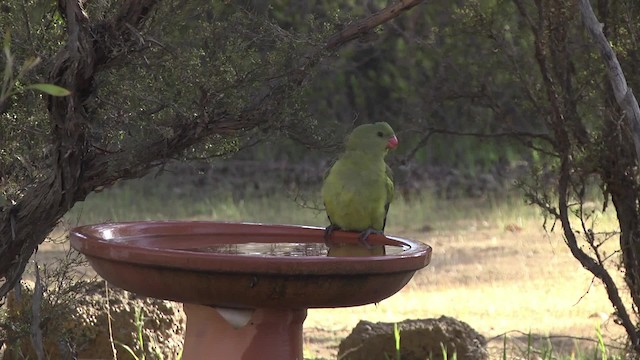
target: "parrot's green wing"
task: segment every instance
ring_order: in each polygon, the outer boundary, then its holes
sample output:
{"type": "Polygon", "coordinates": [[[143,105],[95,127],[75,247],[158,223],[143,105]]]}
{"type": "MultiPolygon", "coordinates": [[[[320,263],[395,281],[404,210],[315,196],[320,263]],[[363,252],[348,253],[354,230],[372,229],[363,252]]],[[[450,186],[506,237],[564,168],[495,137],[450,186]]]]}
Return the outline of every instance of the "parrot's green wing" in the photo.
{"type": "Polygon", "coordinates": [[[394,197],[394,192],[393,173],[390,167],[385,164],[386,168],[385,172],[386,174],[386,191],[385,214],[382,229],[383,230],[385,229],[387,216],[390,204],[394,197]]]}

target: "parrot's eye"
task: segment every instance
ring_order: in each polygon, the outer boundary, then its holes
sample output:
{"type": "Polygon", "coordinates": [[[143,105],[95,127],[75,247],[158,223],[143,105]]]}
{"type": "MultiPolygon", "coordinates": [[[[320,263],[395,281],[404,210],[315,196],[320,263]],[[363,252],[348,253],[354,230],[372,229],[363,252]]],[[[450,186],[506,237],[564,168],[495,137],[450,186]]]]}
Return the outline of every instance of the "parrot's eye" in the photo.
{"type": "Polygon", "coordinates": [[[383,132],[379,131],[378,133],[377,131],[377,136],[379,137],[383,137],[384,133],[383,135],[383,132]]]}

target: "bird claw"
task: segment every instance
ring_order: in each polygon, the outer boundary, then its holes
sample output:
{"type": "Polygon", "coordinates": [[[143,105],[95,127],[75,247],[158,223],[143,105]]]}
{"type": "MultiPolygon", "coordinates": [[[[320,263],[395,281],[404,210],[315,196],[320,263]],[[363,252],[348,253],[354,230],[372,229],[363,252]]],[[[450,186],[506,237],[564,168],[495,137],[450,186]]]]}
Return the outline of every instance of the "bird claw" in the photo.
{"type": "Polygon", "coordinates": [[[325,244],[326,246],[330,246],[330,241],[332,233],[335,230],[340,230],[340,227],[336,225],[332,224],[325,228],[324,237],[325,244]]]}
{"type": "Polygon", "coordinates": [[[364,245],[367,249],[371,249],[372,247],[368,242],[367,240],[370,235],[373,234],[383,235],[385,233],[381,230],[376,230],[372,228],[369,228],[364,231],[360,233],[359,238],[360,243],[364,245]]]}

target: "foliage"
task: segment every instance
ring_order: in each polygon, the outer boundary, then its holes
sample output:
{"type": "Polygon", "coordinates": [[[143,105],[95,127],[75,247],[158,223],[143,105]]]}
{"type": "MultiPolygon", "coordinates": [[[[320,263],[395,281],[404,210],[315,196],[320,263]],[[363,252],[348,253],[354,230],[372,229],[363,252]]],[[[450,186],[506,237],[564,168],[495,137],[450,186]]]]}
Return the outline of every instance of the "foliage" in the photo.
{"type": "MultiPolygon", "coordinates": [[[[554,348],[552,341],[553,336],[539,339],[543,344],[535,344],[531,332],[527,333],[527,343],[522,347],[515,340],[511,339],[505,333],[499,336],[502,340],[501,359],[519,358],[524,359],[565,360],[621,360],[625,358],[621,349],[608,347],[602,336],[600,326],[596,326],[596,339],[579,338],[579,337],[573,339],[592,342],[594,345],[593,352],[588,351],[583,353],[578,346],[569,354],[562,354],[558,349],[554,348]]],[[[571,339],[570,335],[565,337],[571,339]]]]}
{"type": "MultiPolygon", "coordinates": [[[[134,317],[134,323],[136,327],[136,340],[139,348],[144,349],[143,326],[144,328],[144,315],[142,307],[136,307],[134,317]]],[[[136,360],[143,360],[147,358],[144,352],[138,356],[133,349],[129,346],[123,343],[117,342],[117,344],[126,350],[129,355],[136,360]]]]}
{"type": "MultiPolygon", "coordinates": [[[[175,117],[181,117],[183,122],[195,121],[188,117],[209,110],[203,108],[213,105],[226,113],[237,114],[256,104],[251,103],[269,88],[264,85],[268,79],[283,76],[290,63],[306,50],[312,38],[283,31],[268,21],[236,8],[222,4],[209,8],[207,2],[184,3],[175,1],[160,7],[154,15],[150,28],[139,34],[141,42],[133,49],[112,48],[104,50],[119,56],[129,55],[128,61],[116,63],[100,71],[95,81],[98,86],[87,109],[92,120],[87,140],[96,148],[115,153],[124,152],[147,145],[139,139],[162,139],[176,132],[175,117]]],[[[13,201],[18,200],[25,186],[42,175],[41,167],[46,166],[48,136],[46,112],[37,96],[23,96],[15,99],[10,110],[2,115],[0,141],[3,145],[0,166],[4,196],[13,201]]],[[[42,3],[34,1],[24,8],[11,7],[0,15],[0,22],[8,25],[14,35],[14,48],[23,50],[16,54],[16,62],[23,59],[31,71],[28,80],[46,78],[47,65],[54,61],[54,49],[51,45],[62,40],[63,24],[52,20],[58,17],[56,7],[42,8],[42,3]],[[19,17],[43,11],[42,22],[52,21],[48,29],[25,27],[19,17]],[[33,52],[41,54],[42,60],[38,64],[28,56],[33,52]]],[[[241,136],[212,136],[186,151],[183,156],[196,157],[218,156],[236,151],[251,137],[260,137],[260,130],[241,136]]],[[[258,128],[265,128],[271,124],[278,128],[286,128],[288,122],[305,119],[294,104],[298,100],[294,91],[273,119],[263,122],[258,128]]],[[[111,14],[106,2],[99,2],[99,6],[92,6],[88,9],[92,17],[106,20],[111,14]]]]}
{"type": "Polygon", "coordinates": [[[24,349],[40,347],[47,350],[48,355],[53,347],[54,352],[64,357],[82,347],[92,335],[79,331],[77,323],[70,321],[69,309],[76,308],[78,301],[78,294],[85,292],[90,283],[84,278],[78,278],[79,268],[87,266],[86,260],[77,252],[68,251],[63,256],[48,264],[34,264],[35,282],[28,280],[22,281],[8,298],[6,307],[0,311],[0,334],[12,348],[4,355],[9,359],[10,353],[16,356],[24,349]],[[32,337],[35,328],[34,324],[38,324],[51,338],[56,339],[55,343],[48,342],[40,343],[32,337]],[[36,307],[40,310],[35,311],[36,307]]]}
{"type": "Polygon", "coordinates": [[[12,33],[11,43],[5,46],[7,74],[18,73],[22,86],[14,76],[5,77],[3,88],[11,96],[13,84],[59,95],[67,94],[60,89],[69,89],[69,95],[61,97],[31,93],[5,97],[0,114],[0,194],[3,201],[0,210],[0,276],[5,280],[0,288],[0,294],[6,294],[24,270],[27,259],[66,211],[93,191],[121,179],[138,177],[172,159],[221,157],[262,140],[268,133],[313,134],[316,124],[301,103],[306,78],[325,53],[317,46],[324,32],[295,33],[283,30],[267,18],[261,18],[240,6],[224,3],[170,1],[158,3],[152,0],[114,4],[106,0],[88,4],[72,1],[51,2],[34,0],[2,6],[0,17],[4,33],[12,33]],[[28,64],[28,71],[12,69],[19,63],[28,64]],[[37,54],[40,62],[30,61],[37,54]]]}
{"type": "MultiPolygon", "coordinates": [[[[554,3],[546,8],[540,2],[532,6],[519,0],[513,0],[519,13],[532,35],[537,69],[541,77],[537,87],[544,90],[543,97],[530,99],[538,111],[546,113],[545,125],[548,133],[549,164],[557,180],[557,186],[550,189],[533,182],[524,186],[526,197],[547,212],[554,227],[557,223],[574,257],[602,283],[613,306],[619,323],[625,328],[633,352],[640,353],[640,345],[637,332],[640,276],[637,272],[639,248],[635,246],[640,213],[638,206],[637,162],[629,132],[621,127],[623,113],[614,100],[611,88],[593,80],[595,74],[604,74],[602,62],[595,58],[596,53],[583,33],[575,2],[566,1],[554,3]],[[610,198],[616,211],[620,232],[605,231],[593,217],[593,212],[586,209],[587,189],[594,183],[599,185],[605,209],[610,198]],[[613,255],[607,253],[607,241],[619,235],[619,251],[614,251],[613,255]],[[623,264],[626,284],[622,284],[611,275],[623,264]],[[628,288],[632,302],[624,301],[620,289],[628,288]]],[[[638,17],[638,6],[627,6],[627,15],[609,13],[609,3],[601,2],[598,8],[605,24],[620,24],[615,20],[625,16],[638,17]]],[[[635,70],[630,70],[628,78],[632,85],[639,80],[635,70]]],[[[612,39],[616,39],[617,34],[612,34],[612,39]]],[[[623,58],[627,52],[621,51],[623,58]]]]}
{"type": "MultiPolygon", "coordinates": [[[[383,1],[310,1],[305,3],[249,1],[239,3],[200,1],[134,1],[117,4],[104,0],[82,3],[75,1],[27,0],[0,4],[0,31],[6,36],[3,45],[3,78],[0,100],[0,252],[1,295],[17,281],[33,251],[69,209],[92,192],[122,179],[137,178],[172,159],[207,159],[223,157],[269,139],[291,138],[263,158],[284,154],[294,160],[302,158],[299,144],[309,147],[333,147],[354,123],[386,120],[398,130],[403,145],[397,163],[452,164],[471,172],[521,159],[533,163],[531,176],[521,184],[528,200],[548,213],[551,225],[558,223],[574,253],[605,285],[620,320],[639,351],[637,328],[640,303],[640,252],[640,196],[636,162],[622,114],[603,78],[603,65],[583,31],[574,1],[486,0],[458,1],[432,0],[332,55],[323,46],[327,35],[346,26],[356,18],[381,9],[383,1]],[[601,230],[585,206],[589,188],[608,206],[611,201],[617,213],[620,233],[601,230]],[[606,271],[620,265],[625,269],[625,284],[616,284],[606,271]],[[602,252],[605,243],[619,234],[620,252],[607,255],[602,252]],[[628,289],[633,304],[623,304],[619,289],[628,289]]],[[[640,4],[634,0],[596,1],[598,13],[632,89],[640,84],[636,39],[640,29],[640,4]]]]}
{"type": "MultiPolygon", "coordinates": [[[[147,355],[145,351],[148,347],[145,346],[144,337],[144,325],[145,319],[143,306],[135,307],[134,320],[133,319],[136,329],[135,347],[141,352],[138,353],[130,346],[121,342],[114,342],[119,346],[121,346],[134,360],[142,360],[146,359],[147,355]]],[[[153,353],[149,354],[154,359],[163,360],[164,357],[160,349],[163,344],[152,343],[151,346],[153,353]]],[[[175,360],[180,360],[182,357],[182,349],[176,356],[175,360]]],[[[154,342],[153,336],[150,341],[154,342]]]]}
{"type": "MultiPolygon", "coordinates": [[[[409,143],[401,162],[412,160],[433,164],[442,159],[470,170],[501,162],[524,159],[533,164],[531,177],[520,182],[528,200],[549,213],[549,225],[557,223],[580,262],[604,283],[619,318],[637,347],[637,314],[628,315],[626,309],[637,309],[640,303],[637,247],[635,238],[639,228],[637,165],[621,113],[604,78],[603,63],[584,32],[575,1],[550,2],[477,0],[462,3],[433,1],[420,11],[387,26],[377,38],[349,49],[336,65],[342,70],[338,76],[321,76],[313,83],[310,92],[323,94],[318,105],[312,105],[314,112],[347,124],[354,121],[389,120],[409,143]],[[602,230],[590,211],[585,209],[591,189],[599,189],[596,197],[608,205],[611,200],[617,212],[621,233],[602,230]],[[616,284],[606,271],[622,264],[626,270],[626,284],[616,284]],[[605,243],[620,234],[621,251],[612,255],[603,253],[605,243]],[[630,288],[635,307],[623,303],[618,293],[626,285],[630,288]],[[506,139],[495,145],[486,145],[486,138],[506,139]],[[479,140],[459,140],[461,136],[479,136],[479,140]]],[[[619,57],[631,88],[639,83],[636,50],[631,34],[638,34],[638,3],[598,1],[597,6],[605,31],[619,57]]],[[[333,75],[335,67],[324,71],[333,75]]]]}
{"type": "MultiPolygon", "coordinates": [[[[516,66],[532,67],[530,35],[518,22],[514,6],[508,1],[479,1],[465,3],[433,1],[415,11],[384,26],[370,36],[343,50],[330,66],[322,67],[305,93],[310,111],[327,125],[333,124],[345,134],[355,124],[377,121],[388,121],[401,135],[400,161],[417,160],[418,164],[443,165],[474,171],[489,169],[501,163],[534,158],[535,152],[519,145],[521,141],[499,136],[490,141],[485,138],[451,136],[456,134],[537,133],[543,131],[542,118],[528,108],[521,78],[495,70],[512,68],[514,60],[524,62],[516,66]],[[431,137],[426,144],[422,140],[435,130],[444,135],[431,137]],[[508,53],[498,47],[498,42],[509,45],[508,53]]],[[[289,2],[276,2],[261,12],[272,16],[282,28],[300,27],[299,23],[306,18],[310,24],[337,22],[347,25],[354,15],[379,9],[380,4],[371,1],[365,9],[357,2],[344,1],[339,3],[308,2],[295,6],[278,6],[289,2]]],[[[298,160],[300,154],[290,145],[269,144],[269,148],[282,147],[287,158],[298,160]]]]}
{"type": "MultiPolygon", "coordinates": [[[[532,176],[521,183],[528,200],[548,213],[550,224],[558,224],[576,258],[602,282],[636,350],[640,349],[637,332],[640,280],[637,235],[640,231],[637,166],[624,116],[614,99],[604,74],[604,65],[585,33],[575,1],[537,2],[518,0],[478,0],[461,3],[433,1],[414,13],[386,26],[369,39],[347,49],[333,67],[325,69],[308,90],[315,101],[310,105],[316,115],[337,120],[344,128],[355,122],[386,120],[398,129],[407,146],[400,160],[436,164],[443,159],[473,172],[496,163],[524,159],[533,164],[532,176]],[[604,230],[585,206],[594,196],[591,189],[600,189],[595,196],[607,206],[610,199],[617,213],[621,232],[604,230]],[[608,272],[621,266],[625,268],[626,284],[617,284],[608,272]],[[620,240],[620,252],[607,253],[603,250],[616,235],[620,240]],[[625,304],[618,292],[628,287],[633,301],[625,304]],[[501,139],[499,143],[487,146],[486,138],[501,139]],[[481,139],[461,140],[460,136],[477,136],[481,139]]],[[[607,36],[616,51],[630,87],[635,88],[640,81],[634,37],[639,31],[640,6],[635,1],[597,1],[595,6],[607,36]]],[[[358,6],[345,1],[343,7],[358,6]]]]}

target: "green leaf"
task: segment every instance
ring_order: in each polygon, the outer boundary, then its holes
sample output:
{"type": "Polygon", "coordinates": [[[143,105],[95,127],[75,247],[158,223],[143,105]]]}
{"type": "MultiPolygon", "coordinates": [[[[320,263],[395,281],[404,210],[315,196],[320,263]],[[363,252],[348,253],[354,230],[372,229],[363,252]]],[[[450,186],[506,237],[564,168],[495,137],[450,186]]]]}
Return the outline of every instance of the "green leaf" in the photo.
{"type": "Polygon", "coordinates": [[[119,345],[125,349],[135,360],[139,360],[139,358],[135,353],[131,347],[123,343],[117,341],[115,342],[118,346],[119,345]]]}
{"type": "Polygon", "coordinates": [[[397,323],[394,323],[394,334],[395,342],[396,356],[396,360],[400,360],[401,359],[400,346],[400,331],[397,323]]]}
{"type": "Polygon", "coordinates": [[[68,90],[63,88],[56,85],[43,83],[36,84],[32,84],[25,87],[25,88],[38,90],[53,96],[67,96],[72,93],[68,90]]]}

